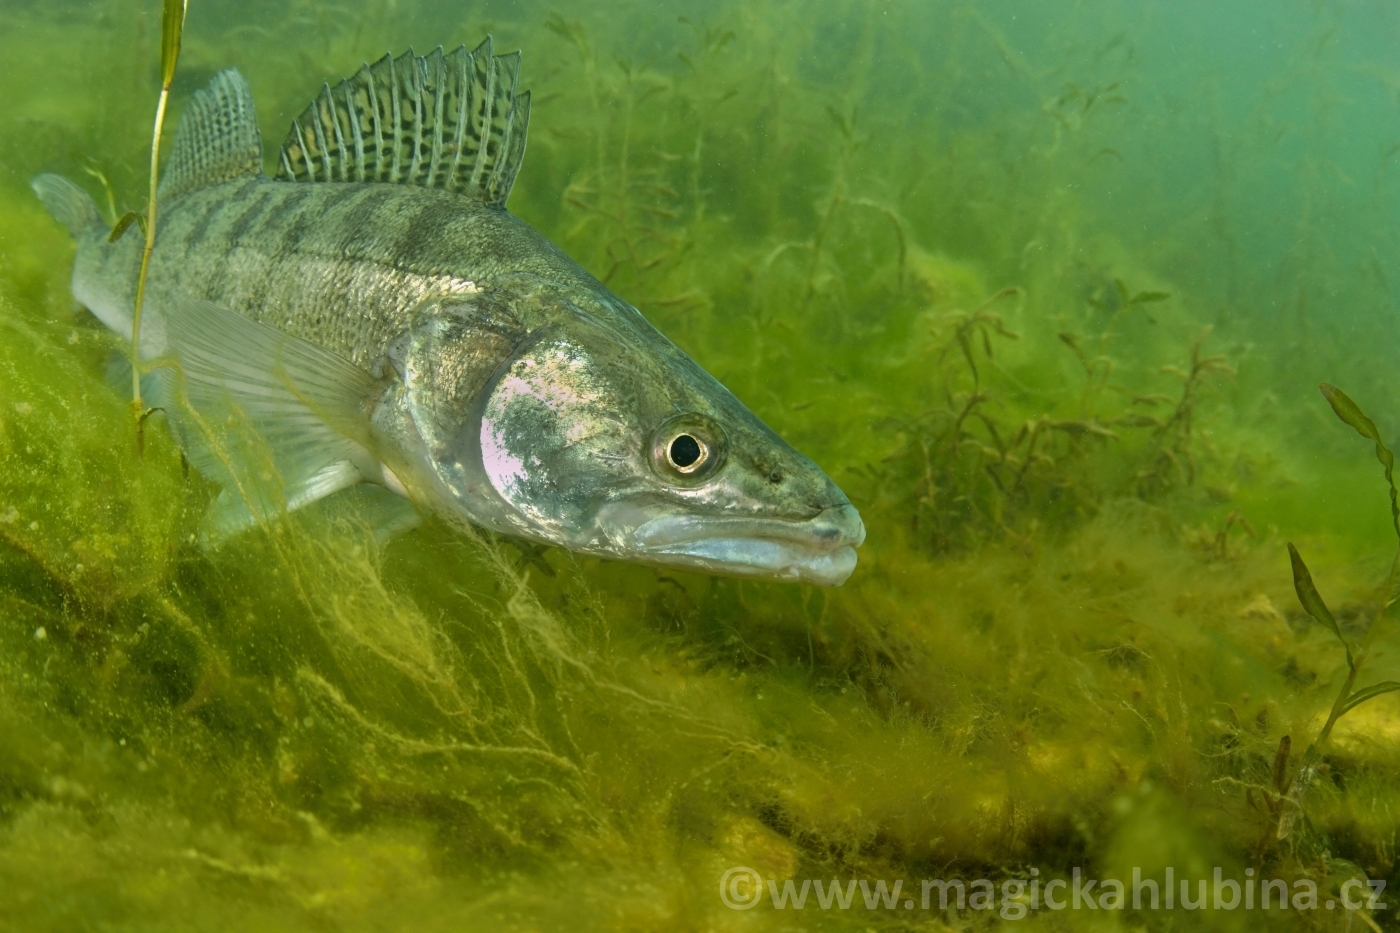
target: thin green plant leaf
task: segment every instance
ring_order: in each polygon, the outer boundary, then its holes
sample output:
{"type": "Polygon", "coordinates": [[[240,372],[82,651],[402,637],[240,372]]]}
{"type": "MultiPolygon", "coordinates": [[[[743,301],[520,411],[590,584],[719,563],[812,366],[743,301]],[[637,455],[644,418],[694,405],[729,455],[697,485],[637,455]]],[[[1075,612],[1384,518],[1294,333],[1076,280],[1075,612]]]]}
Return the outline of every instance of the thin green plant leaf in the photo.
{"type": "Polygon", "coordinates": [[[188,0],[164,0],[162,20],[162,85],[167,88],[172,84],[181,47],[184,21],[187,10],[188,0]]]}
{"type": "Polygon", "coordinates": [[[1309,571],[1296,547],[1291,542],[1287,545],[1290,557],[1296,593],[1304,609],[1317,621],[1333,631],[1346,650],[1348,667],[1354,670],[1354,663],[1350,644],[1340,631],[1340,627],[1315,587],[1309,571]]]}
{"type": "Polygon", "coordinates": [[[1135,294],[1128,303],[1131,305],[1136,305],[1159,302],[1167,300],[1171,297],[1171,293],[1155,291],[1145,291],[1135,294]]]}
{"type": "Polygon", "coordinates": [[[1392,521],[1398,539],[1400,539],[1400,504],[1394,479],[1394,456],[1382,441],[1376,425],[1343,391],[1327,383],[1321,383],[1319,388],[1339,418],[1375,444],[1377,458],[1384,468],[1386,480],[1389,485],[1392,521]]]}
{"type": "Polygon", "coordinates": [[[1341,714],[1348,712],[1366,701],[1388,693],[1400,691],[1400,682],[1392,681],[1385,681],[1370,686],[1357,691],[1349,696],[1341,708],[1341,714]]]}
{"type": "Polygon", "coordinates": [[[146,223],[144,215],[135,211],[127,211],[117,222],[113,227],[108,237],[108,243],[116,243],[133,223],[137,225],[144,238],[146,231],[146,223]]]}
{"type": "Polygon", "coordinates": [[[110,181],[104,172],[94,167],[84,165],[83,172],[96,179],[102,184],[106,198],[108,209],[108,217],[113,218],[118,217],[114,193],[110,181]]]}

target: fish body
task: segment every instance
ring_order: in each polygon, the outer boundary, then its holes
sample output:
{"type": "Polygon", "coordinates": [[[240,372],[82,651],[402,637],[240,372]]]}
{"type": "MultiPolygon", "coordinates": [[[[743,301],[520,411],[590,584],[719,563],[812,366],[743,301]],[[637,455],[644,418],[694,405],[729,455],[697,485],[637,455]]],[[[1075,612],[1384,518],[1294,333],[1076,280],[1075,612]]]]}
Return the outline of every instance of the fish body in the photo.
{"type": "MultiPolygon", "coordinates": [[[[188,415],[174,420],[196,466],[225,484],[212,523],[226,534],[360,483],[378,484],[418,507],[500,532],[600,556],[713,572],[837,585],[851,573],[865,528],[850,501],[813,462],[789,446],[660,331],[503,205],[523,156],[530,98],[514,94],[519,55],[494,57],[488,41],[475,51],[384,59],[322,94],[295,123],[279,154],[278,177],[265,176],[250,90],[236,70],[222,72],[186,108],[162,182],[156,243],[150,262],[139,352],[144,361],[174,360],[163,383],[188,415]],[[232,403],[266,439],[284,484],[275,502],[260,501],[242,486],[203,416],[232,403]]],[[[110,328],[129,335],[143,239],[132,228],[113,244],[89,197],[58,176],[39,176],[35,191],[78,239],[73,294],[110,328]]]]}
{"type": "MultiPolygon", "coordinates": [[[[290,184],[260,175],[201,188],[160,203],[160,231],[150,264],[147,289],[151,306],[157,309],[191,297],[206,300],[319,345],[365,367],[381,357],[426,299],[474,295],[485,283],[514,274],[535,274],[579,295],[595,294],[602,285],[528,225],[502,209],[440,190],[379,183],[290,184]]],[[[105,228],[84,238],[73,280],[75,296],[113,329],[128,334],[143,240],[134,226],[111,249],[105,248],[105,228]]],[[[166,351],[162,316],[157,312],[143,329],[143,356],[153,358],[166,351]]]]}

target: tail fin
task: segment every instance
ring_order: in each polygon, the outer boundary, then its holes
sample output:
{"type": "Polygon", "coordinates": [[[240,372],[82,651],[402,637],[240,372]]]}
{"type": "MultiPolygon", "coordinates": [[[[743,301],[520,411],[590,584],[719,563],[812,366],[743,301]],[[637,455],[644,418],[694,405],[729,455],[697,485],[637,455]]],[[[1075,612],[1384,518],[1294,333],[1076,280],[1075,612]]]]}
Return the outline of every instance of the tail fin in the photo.
{"type": "Polygon", "coordinates": [[[90,195],[66,178],[53,174],[42,174],[32,179],[31,186],[49,212],[70,231],[76,239],[95,226],[106,227],[96,206],[90,195]]]}

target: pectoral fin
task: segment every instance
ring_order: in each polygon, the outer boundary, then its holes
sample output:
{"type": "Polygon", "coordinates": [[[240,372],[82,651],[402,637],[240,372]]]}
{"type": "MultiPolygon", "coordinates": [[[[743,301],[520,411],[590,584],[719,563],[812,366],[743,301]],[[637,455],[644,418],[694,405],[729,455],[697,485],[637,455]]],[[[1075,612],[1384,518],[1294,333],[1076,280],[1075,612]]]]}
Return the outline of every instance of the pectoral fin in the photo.
{"type": "Polygon", "coordinates": [[[192,301],[167,310],[169,349],[179,366],[167,372],[167,394],[172,399],[172,418],[195,468],[226,487],[208,516],[209,535],[215,539],[226,537],[287,511],[292,511],[377,474],[377,458],[371,453],[368,414],[382,387],[370,374],[324,348],[212,304],[192,301]]]}

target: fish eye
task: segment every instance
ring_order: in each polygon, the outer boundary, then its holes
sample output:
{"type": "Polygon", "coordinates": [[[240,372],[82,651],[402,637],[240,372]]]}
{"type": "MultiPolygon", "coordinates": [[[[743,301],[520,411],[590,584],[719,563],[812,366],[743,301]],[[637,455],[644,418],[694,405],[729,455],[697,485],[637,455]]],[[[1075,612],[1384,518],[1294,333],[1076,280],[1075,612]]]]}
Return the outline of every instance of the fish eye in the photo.
{"type": "Polygon", "coordinates": [[[707,454],[707,449],[699,440],[688,434],[679,434],[670,444],[667,449],[671,465],[683,472],[690,472],[702,465],[707,454]]]}
{"type": "Polygon", "coordinates": [[[725,435],[718,425],[706,416],[692,413],[675,416],[659,426],[653,436],[652,449],[653,466],[664,479],[684,485],[701,481],[713,474],[722,465],[726,448],[725,435]]]}

